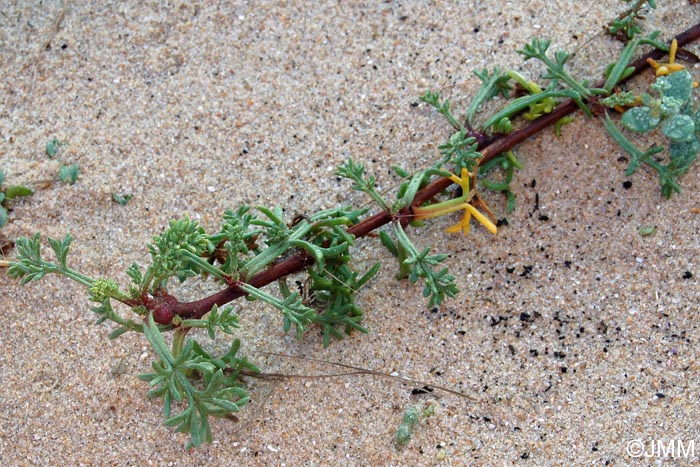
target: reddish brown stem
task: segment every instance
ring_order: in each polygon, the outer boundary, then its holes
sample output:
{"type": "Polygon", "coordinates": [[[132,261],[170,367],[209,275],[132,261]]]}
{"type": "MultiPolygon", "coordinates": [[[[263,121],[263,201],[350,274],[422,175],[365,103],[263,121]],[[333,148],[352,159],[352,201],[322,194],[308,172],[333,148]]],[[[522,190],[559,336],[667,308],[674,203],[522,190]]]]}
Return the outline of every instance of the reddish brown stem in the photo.
{"type": "MultiPolygon", "coordinates": [[[[483,157],[479,162],[484,163],[509,150],[578,109],[577,105],[572,100],[556,107],[552,112],[537,119],[526,126],[507,135],[496,139],[479,148],[483,157]]],[[[449,178],[440,178],[429,184],[417,193],[411,206],[404,209],[396,218],[387,212],[380,212],[349,228],[348,232],[357,237],[362,237],[397,218],[410,218],[413,206],[420,206],[454,183],[449,178]]],[[[201,318],[215,305],[221,306],[244,295],[238,287],[232,286],[198,301],[172,304],[172,313],[185,318],[201,318]]],[[[298,251],[287,259],[271,266],[250,279],[249,284],[257,288],[263,287],[289,274],[301,271],[314,263],[313,258],[304,251],[298,251]]],[[[659,60],[666,52],[655,49],[629,65],[636,70],[626,80],[630,79],[648,67],[647,59],[659,60]]],[[[700,23],[675,37],[681,47],[700,38],[700,23]]]]}

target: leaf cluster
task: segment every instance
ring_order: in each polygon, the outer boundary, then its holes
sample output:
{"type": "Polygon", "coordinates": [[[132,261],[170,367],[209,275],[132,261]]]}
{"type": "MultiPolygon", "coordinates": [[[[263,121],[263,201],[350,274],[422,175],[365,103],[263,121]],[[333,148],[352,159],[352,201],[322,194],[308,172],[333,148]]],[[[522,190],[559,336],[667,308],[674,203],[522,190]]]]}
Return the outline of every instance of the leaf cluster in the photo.
{"type": "Polygon", "coordinates": [[[700,148],[700,112],[693,91],[693,81],[691,75],[685,69],[666,76],[659,76],[652,86],[656,96],[644,92],[641,96],[642,106],[629,108],[622,116],[621,123],[626,129],[639,133],[648,133],[658,129],[669,141],[667,146],[668,162],[664,163],[656,156],[665,150],[663,146],[656,146],[644,151],[639,149],[617,129],[608,116],[604,122],[605,127],[613,138],[631,157],[625,175],[632,175],[643,163],[658,172],[663,196],[670,197],[673,193],[681,191],[678,178],[687,172],[696,159],[700,148]]]}
{"type": "Polygon", "coordinates": [[[17,239],[17,258],[9,267],[8,274],[24,283],[38,280],[51,273],[64,275],[87,287],[90,299],[100,304],[94,308],[98,324],[109,321],[118,325],[109,336],[115,338],[129,331],[143,332],[159,358],[153,365],[153,372],[142,377],[153,385],[149,396],[163,398],[166,424],[191,435],[191,445],[197,446],[212,439],[207,417],[220,417],[238,410],[248,398],[237,379],[240,369],[255,370],[252,365],[236,356],[237,339],[229,354],[217,359],[206,353],[196,341],[183,339],[191,328],[205,329],[211,339],[220,333],[232,335],[239,326],[239,317],[230,306],[220,308],[216,304],[205,316],[185,319],[175,316],[170,324],[156,325],[151,309],[170,295],[169,281],[175,277],[179,283],[198,277],[203,281],[208,275],[228,286],[233,284],[248,295],[249,299],[262,301],[280,310],[286,331],[294,326],[299,338],[311,323],[320,325],[324,334],[324,344],[328,345],[331,337],[339,337],[356,329],[366,332],[361,323],[364,313],[355,300],[355,293],[378,272],[379,266],[375,265],[362,275],[354,271],[351,264],[354,236],[346,232],[366,211],[362,209],[342,208],[324,211],[290,224],[285,222],[281,209],[258,208],[255,214],[248,206],[225,212],[221,229],[210,236],[197,221],[186,218],[172,222],[162,234],[154,237],[148,248],[152,262],[145,270],[133,263],[126,271],[132,283],[128,294],[121,291],[118,283],[111,279],[87,277],[70,268],[66,261],[72,238],[69,234],[61,240],[47,239],[57,260],[44,260],[39,233],[33,238],[17,239]],[[309,290],[313,298],[313,304],[296,292],[275,296],[244,282],[250,277],[281,259],[303,251],[316,261],[309,271],[309,290]],[[123,317],[112,308],[112,299],[128,305],[136,316],[132,319],[123,317]],[[167,347],[160,332],[174,330],[172,350],[167,347]],[[184,408],[174,416],[170,410],[176,404],[184,404],[184,408]]]}
{"type": "Polygon", "coordinates": [[[187,278],[198,275],[202,272],[198,265],[192,262],[186,252],[190,253],[197,258],[213,250],[214,246],[198,222],[185,217],[179,220],[172,220],[169,227],[163,234],[153,237],[152,243],[148,247],[152,260],[153,265],[147,276],[146,285],[155,284],[156,288],[165,287],[169,278],[176,277],[180,282],[184,282],[187,278]]]}
{"type": "MultiPolygon", "coordinates": [[[[635,4],[629,9],[617,18],[612,21],[608,26],[608,32],[613,35],[620,33],[624,35],[628,39],[633,39],[637,34],[641,33],[641,29],[639,21],[640,17],[639,10],[647,3],[651,9],[656,9],[656,4],[655,0],[635,0],[635,4]]],[[[629,3],[632,0],[624,0],[629,3]]]]}
{"type": "Polygon", "coordinates": [[[238,315],[233,312],[233,306],[226,306],[221,309],[215,304],[207,315],[202,319],[194,319],[176,320],[174,324],[184,328],[198,328],[205,329],[210,339],[215,339],[218,331],[229,335],[233,335],[236,329],[240,327],[238,315]]]}
{"type": "Polygon", "coordinates": [[[38,233],[32,238],[21,237],[16,241],[17,259],[11,263],[7,272],[10,277],[20,280],[21,284],[40,280],[47,274],[54,273],[64,275],[89,288],[94,284],[95,280],[76,271],[67,266],[67,256],[73,236],[67,235],[61,240],[48,237],[49,243],[56,257],[57,263],[46,261],[42,258],[40,235],[38,233]]]}
{"type": "Polygon", "coordinates": [[[437,268],[448,256],[447,254],[430,254],[431,249],[427,246],[419,252],[417,248],[408,237],[400,223],[392,223],[392,230],[396,239],[395,243],[386,232],[380,232],[380,238],[383,245],[399,260],[399,271],[397,278],[408,278],[411,283],[416,283],[419,279],[423,279],[424,285],[423,293],[424,297],[429,298],[428,307],[439,305],[448,297],[454,297],[459,291],[455,283],[455,277],[450,274],[447,267],[437,268]]]}
{"type": "Polygon", "coordinates": [[[355,183],[351,187],[357,191],[363,192],[369,195],[376,204],[384,211],[388,211],[389,207],[381,195],[376,189],[376,179],[373,175],[365,176],[365,168],[363,164],[355,162],[352,158],[348,158],[335,172],[337,176],[350,179],[355,183]]]}
{"type": "MultiPolygon", "coordinates": [[[[213,440],[208,417],[223,417],[239,411],[249,400],[248,394],[237,380],[242,369],[249,369],[257,373],[258,369],[244,359],[239,359],[236,355],[240,345],[236,339],[227,353],[219,358],[214,358],[191,339],[187,339],[183,347],[172,353],[150,314],[143,328],[149,342],[160,359],[152,364],[153,372],[139,375],[139,379],[149,382],[152,389],[148,392],[148,398],[163,398],[163,410],[166,426],[174,427],[176,432],[190,433],[190,438],[187,447],[199,447],[204,441],[209,443],[213,440]],[[178,414],[173,414],[173,406],[179,403],[185,404],[178,414]]],[[[174,339],[183,339],[177,333],[174,339]]]]}
{"type": "MultiPolygon", "coordinates": [[[[314,256],[315,264],[306,270],[309,276],[307,290],[303,291],[308,306],[317,311],[311,317],[311,321],[322,327],[324,347],[328,345],[331,337],[342,338],[339,328],[344,329],[345,334],[349,334],[354,330],[368,332],[361,324],[364,312],[356,303],[355,297],[358,291],[375,276],[380,266],[378,262],[362,275],[353,269],[351,263],[352,255],[350,250],[353,246],[355,238],[346,231],[348,227],[357,223],[366,210],[354,210],[350,208],[322,211],[310,217],[313,228],[309,241],[295,243],[298,247],[302,248],[314,256]]],[[[284,279],[280,282],[280,288],[285,296],[291,295],[284,279]]]]}

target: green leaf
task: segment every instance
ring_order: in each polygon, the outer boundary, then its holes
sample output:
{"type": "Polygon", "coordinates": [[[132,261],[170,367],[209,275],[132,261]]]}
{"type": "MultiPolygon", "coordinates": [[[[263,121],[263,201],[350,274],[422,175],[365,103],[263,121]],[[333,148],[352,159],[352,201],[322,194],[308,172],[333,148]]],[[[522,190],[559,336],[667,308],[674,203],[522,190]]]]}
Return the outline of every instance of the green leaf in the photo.
{"type": "Polygon", "coordinates": [[[516,51],[524,56],[526,61],[533,58],[541,58],[546,52],[551,44],[551,40],[545,39],[533,38],[530,44],[526,44],[522,50],[516,51]]]}
{"type": "MultiPolygon", "coordinates": [[[[437,168],[445,164],[454,164],[453,171],[460,174],[462,168],[466,168],[470,171],[473,171],[481,155],[477,150],[478,145],[475,138],[468,136],[466,130],[459,130],[450,136],[449,141],[438,146],[439,151],[445,158],[437,168]]],[[[445,174],[436,174],[438,175],[445,176],[445,174]]]]}
{"type": "Polygon", "coordinates": [[[129,329],[121,327],[120,327],[111,332],[108,337],[111,341],[117,338],[123,334],[129,331],[129,329]]]}
{"type": "Polygon", "coordinates": [[[111,195],[113,201],[122,206],[126,205],[133,197],[134,196],[130,194],[120,195],[113,193],[111,195]]]}
{"type": "Polygon", "coordinates": [[[693,136],[690,141],[680,142],[672,141],[668,148],[672,163],[675,165],[677,172],[685,173],[692,164],[695,161],[700,150],[700,144],[698,141],[697,137],[693,136]]]}
{"type": "Polygon", "coordinates": [[[373,278],[377,274],[381,267],[381,263],[376,263],[364,274],[359,279],[356,283],[354,288],[359,288],[363,286],[373,278]]]}
{"type": "Polygon", "coordinates": [[[681,70],[666,76],[662,76],[656,79],[658,80],[663,80],[667,86],[664,86],[663,96],[679,100],[684,103],[689,100],[692,92],[693,80],[689,72],[685,70],[681,70]]]}
{"type": "Polygon", "coordinates": [[[452,114],[450,110],[450,103],[447,99],[441,103],[439,99],[439,93],[427,91],[426,94],[420,97],[420,100],[427,103],[435,108],[437,112],[441,114],[455,129],[459,130],[463,130],[464,128],[456,119],[452,114]]]}
{"type": "Polygon", "coordinates": [[[409,178],[411,175],[411,173],[397,165],[392,165],[391,167],[398,176],[402,178],[409,178]]]}
{"type": "Polygon", "coordinates": [[[494,114],[486,121],[482,125],[482,129],[487,129],[493,126],[499,131],[507,133],[512,128],[509,118],[519,113],[529,107],[550,98],[566,97],[573,100],[585,111],[590,112],[581,99],[581,95],[576,91],[569,89],[558,90],[548,88],[540,93],[527,95],[518,98],[512,101],[502,109],[494,114]]]}
{"type": "Polygon", "coordinates": [[[322,269],[325,265],[324,258],[324,249],[310,242],[303,240],[296,240],[290,241],[290,244],[296,247],[300,248],[304,250],[311,255],[318,266],[322,269]]]}
{"type": "Polygon", "coordinates": [[[511,79],[508,74],[502,73],[497,66],[491,75],[486,67],[481,71],[475,70],[474,74],[482,81],[482,85],[473,99],[467,111],[466,117],[468,122],[472,123],[475,115],[481,105],[499,94],[503,94],[503,97],[507,97],[509,92],[513,87],[508,83],[511,79]]]}
{"type": "Polygon", "coordinates": [[[126,274],[130,277],[133,283],[138,286],[141,285],[143,279],[141,271],[137,263],[132,263],[132,265],[126,270],[126,274]]]}
{"type": "Polygon", "coordinates": [[[636,107],[628,110],[624,113],[621,119],[622,125],[631,130],[638,132],[647,132],[652,130],[658,126],[660,122],[660,118],[652,113],[651,109],[647,107],[636,107]]]}
{"type": "MultiPolygon", "coordinates": [[[[409,268],[408,276],[411,283],[416,283],[419,278],[423,278],[425,286],[423,291],[424,297],[430,297],[428,305],[430,307],[441,304],[446,297],[454,297],[458,291],[454,282],[455,277],[449,274],[446,267],[437,272],[433,268],[446,259],[448,255],[444,254],[429,255],[431,249],[426,247],[419,253],[414,245],[406,235],[400,223],[393,223],[392,226],[398,242],[399,258],[402,266],[409,268]]],[[[405,272],[402,268],[399,272],[405,272]]]]}
{"type": "Polygon", "coordinates": [[[682,114],[677,114],[664,121],[662,128],[662,132],[671,140],[679,142],[689,142],[695,138],[695,125],[692,118],[690,116],[682,114]]]}
{"type": "Polygon", "coordinates": [[[379,234],[380,240],[382,244],[394,257],[398,257],[398,250],[396,245],[388,234],[384,231],[380,231],[379,234]]]}
{"type": "Polygon", "coordinates": [[[66,259],[72,239],[72,235],[68,234],[61,241],[51,238],[48,239],[51,247],[56,255],[59,265],[63,267],[63,268],[67,268],[66,259]]]}
{"type": "Polygon", "coordinates": [[[247,283],[240,283],[239,287],[253,298],[260,300],[278,309],[283,314],[283,328],[285,332],[290,331],[292,323],[295,326],[297,339],[301,338],[306,328],[311,321],[314,315],[314,310],[304,305],[299,293],[293,293],[282,299],[273,296],[247,283]]]}
{"type": "Polygon", "coordinates": [[[6,209],[0,205],[0,227],[2,227],[6,225],[8,218],[8,214],[6,209]]]}
{"type": "Polygon", "coordinates": [[[60,147],[65,144],[57,139],[52,139],[46,144],[45,151],[47,155],[50,159],[53,159],[56,155],[57,154],[60,147]]]}
{"type": "Polygon", "coordinates": [[[415,196],[422,184],[424,179],[424,172],[420,172],[413,175],[408,184],[400,202],[401,205],[406,206],[410,206],[415,196]]]}
{"type": "Polygon", "coordinates": [[[12,262],[8,270],[8,275],[16,279],[21,279],[21,284],[24,285],[33,280],[40,280],[47,272],[41,257],[40,246],[40,235],[38,232],[33,239],[22,237],[17,240],[15,245],[17,252],[17,260],[12,262]]]}
{"type": "Polygon", "coordinates": [[[33,194],[33,191],[27,187],[19,185],[8,186],[5,190],[5,198],[9,200],[17,197],[24,196],[29,196],[33,194]]]}
{"type": "MultiPolygon", "coordinates": [[[[603,88],[607,93],[611,93],[617,84],[634,72],[634,68],[628,66],[633,56],[635,51],[640,44],[652,41],[658,34],[658,32],[654,32],[646,39],[636,39],[628,41],[625,47],[621,53],[617,61],[609,66],[606,70],[605,76],[607,78],[603,88]]],[[[627,36],[631,39],[633,37],[627,36]]]]}
{"type": "Polygon", "coordinates": [[[355,182],[352,186],[354,190],[366,193],[379,205],[382,210],[388,211],[389,209],[387,204],[375,187],[376,181],[375,177],[372,175],[365,177],[364,173],[365,169],[363,164],[354,162],[353,158],[349,158],[336,170],[335,174],[340,177],[347,178],[355,182]]]}
{"type": "Polygon", "coordinates": [[[143,329],[146,336],[153,349],[163,362],[170,366],[174,364],[175,360],[163,338],[153,318],[153,314],[149,313],[147,318],[144,322],[143,329]]]}
{"type": "Polygon", "coordinates": [[[78,164],[70,164],[72,165],[61,166],[59,169],[59,179],[64,183],[72,185],[76,182],[79,174],[79,168],[78,164]]]}

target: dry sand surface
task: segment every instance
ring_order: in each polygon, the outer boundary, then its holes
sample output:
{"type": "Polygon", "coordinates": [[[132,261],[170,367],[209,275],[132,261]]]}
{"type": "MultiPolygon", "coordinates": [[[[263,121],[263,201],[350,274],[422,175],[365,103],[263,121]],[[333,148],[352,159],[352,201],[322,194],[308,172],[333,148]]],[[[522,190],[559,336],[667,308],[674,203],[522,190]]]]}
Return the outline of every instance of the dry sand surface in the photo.
{"type": "MultiPolygon", "coordinates": [[[[455,219],[440,219],[411,234],[417,243],[450,253],[447,262],[462,293],[437,308],[428,310],[420,287],[394,280],[395,263],[376,241],[358,241],[359,268],[384,261],[379,277],[361,292],[369,335],[357,333],[324,349],[316,329],[299,341],[282,331],[280,315],[265,307],[241,303],[243,352],[267,371],[301,374],[335,373],[340,369],[308,361],[267,357],[260,352],[276,352],[324,359],[414,378],[425,383],[410,384],[369,376],[251,382],[252,403],[237,421],[214,420],[214,444],[186,452],[186,437],[163,426],[160,403],[146,399],[147,385],[135,376],[148,370],[153,355],[142,334],[107,340],[111,326],[97,326],[84,289],[57,276],[25,287],[0,274],[0,465],[14,466],[445,465],[692,465],[700,456],[698,328],[700,185],[697,166],[682,179],[683,193],[668,200],[660,197],[657,175],[646,169],[626,178],[624,152],[612,142],[599,122],[579,114],[558,138],[549,130],[516,148],[525,166],[512,181],[518,204],[496,237],[476,225],[468,238],[443,232],[455,219]],[[393,440],[405,408],[433,405],[435,414],[420,421],[406,447],[398,448],[393,440]],[[636,440],[649,452],[661,443],[695,444],[693,456],[633,458],[627,447],[636,440]],[[442,385],[470,396],[464,399],[438,390],[413,395],[424,384],[442,385]],[[656,226],[655,235],[640,236],[639,226],[656,226]]],[[[621,46],[600,34],[606,22],[624,10],[624,2],[609,0],[268,2],[0,2],[0,167],[11,184],[54,178],[59,163],[78,163],[81,175],[74,186],[51,184],[13,205],[4,237],[74,234],[70,265],[88,274],[127,281],[124,271],[132,263],[148,264],[146,243],[173,219],[186,215],[215,230],[224,210],[244,203],[283,206],[289,218],[350,202],[366,202],[332,173],[349,156],[366,164],[384,190],[397,185],[392,163],[414,170],[432,164],[451,128],[417,97],[429,90],[439,90],[461,115],[480,84],[472,71],[499,66],[537,75],[543,70],[535,63],[525,63],[516,51],[534,35],[552,38],[552,49],[577,50],[570,67],[578,74],[596,80],[621,46]],[[53,138],[65,142],[54,161],[46,158],[44,146],[53,138]],[[134,195],[125,207],[112,202],[111,193],[134,195]]],[[[684,0],[660,1],[644,27],[662,29],[664,41],[700,20],[700,6],[684,0]]],[[[499,218],[506,217],[503,197],[485,194],[499,218]]]]}

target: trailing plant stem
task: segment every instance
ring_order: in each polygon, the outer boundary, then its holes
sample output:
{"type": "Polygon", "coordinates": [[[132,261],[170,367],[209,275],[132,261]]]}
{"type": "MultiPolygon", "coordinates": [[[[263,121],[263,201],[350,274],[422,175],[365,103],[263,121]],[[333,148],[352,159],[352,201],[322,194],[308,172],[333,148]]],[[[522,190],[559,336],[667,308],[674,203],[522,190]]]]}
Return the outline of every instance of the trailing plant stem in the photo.
{"type": "MultiPolygon", "coordinates": [[[[480,160],[481,165],[518,145],[578,109],[577,103],[571,100],[558,106],[550,113],[544,115],[525,126],[478,149],[483,156],[480,160]]],[[[421,205],[434,197],[454,183],[450,178],[444,177],[434,181],[417,192],[411,206],[405,207],[395,216],[384,209],[359,223],[348,228],[348,233],[357,237],[361,237],[397,219],[405,226],[413,216],[413,208],[421,205]]],[[[300,271],[314,263],[313,257],[305,251],[301,250],[288,258],[256,274],[245,282],[258,289],[289,274],[300,271]]],[[[210,311],[215,304],[221,306],[244,295],[244,291],[234,285],[199,301],[176,303],[173,308],[174,313],[184,318],[200,318],[210,311]]],[[[655,49],[629,64],[635,70],[620,82],[625,82],[649,67],[648,58],[658,60],[664,55],[664,51],[655,49]]],[[[676,36],[679,48],[700,38],[700,23],[676,36]]],[[[602,87],[606,83],[602,82],[596,87],[602,87]]]]}

